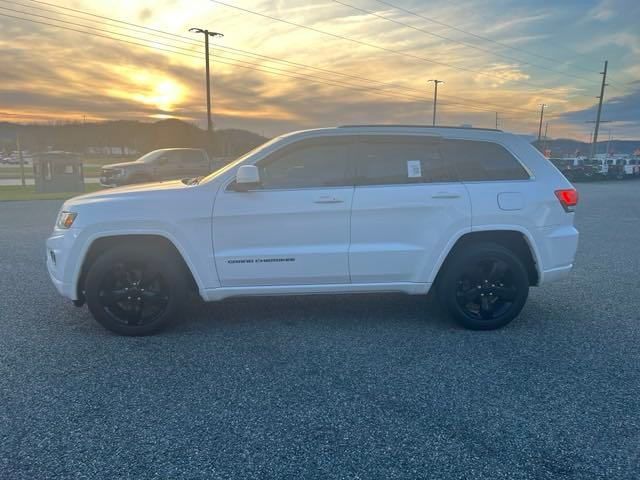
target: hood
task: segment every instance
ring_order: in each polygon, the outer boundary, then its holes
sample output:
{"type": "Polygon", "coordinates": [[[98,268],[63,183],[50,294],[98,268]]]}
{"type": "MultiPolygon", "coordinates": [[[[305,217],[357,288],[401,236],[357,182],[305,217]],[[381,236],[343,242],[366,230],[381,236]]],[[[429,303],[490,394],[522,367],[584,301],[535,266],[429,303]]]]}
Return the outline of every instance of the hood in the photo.
{"type": "Polygon", "coordinates": [[[134,161],[130,162],[115,163],[113,164],[104,165],[100,168],[105,169],[114,169],[132,167],[140,166],[142,164],[134,161]]]}
{"type": "Polygon", "coordinates": [[[192,187],[184,183],[180,180],[172,180],[170,181],[156,182],[131,185],[114,188],[110,188],[74,197],[65,202],[65,208],[84,204],[99,203],[106,201],[131,200],[136,200],[143,201],[147,199],[155,193],[160,193],[165,194],[170,191],[184,190],[192,187]]]}

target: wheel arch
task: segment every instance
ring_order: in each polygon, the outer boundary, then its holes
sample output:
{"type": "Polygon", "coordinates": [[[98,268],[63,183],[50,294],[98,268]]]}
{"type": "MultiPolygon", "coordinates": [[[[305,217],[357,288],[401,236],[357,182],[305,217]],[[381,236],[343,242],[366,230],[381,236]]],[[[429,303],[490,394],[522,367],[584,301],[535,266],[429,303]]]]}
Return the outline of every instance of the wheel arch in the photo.
{"type": "Polygon", "coordinates": [[[515,253],[523,262],[527,270],[530,285],[534,286],[539,284],[542,273],[540,269],[540,259],[532,237],[526,230],[512,227],[492,227],[494,226],[481,229],[475,229],[460,235],[450,243],[449,247],[440,259],[438,264],[432,274],[430,279],[435,285],[440,274],[446,267],[448,260],[454,257],[458,250],[466,245],[477,243],[495,243],[501,245],[515,253]]]}
{"type": "Polygon", "coordinates": [[[163,232],[147,232],[125,233],[120,232],[116,233],[106,233],[94,236],[88,243],[83,256],[75,278],[75,289],[79,303],[84,302],[84,280],[91,265],[101,254],[113,247],[123,245],[143,245],[147,248],[172,255],[181,263],[191,288],[197,292],[201,290],[201,282],[196,271],[178,242],[167,234],[163,232]]]}

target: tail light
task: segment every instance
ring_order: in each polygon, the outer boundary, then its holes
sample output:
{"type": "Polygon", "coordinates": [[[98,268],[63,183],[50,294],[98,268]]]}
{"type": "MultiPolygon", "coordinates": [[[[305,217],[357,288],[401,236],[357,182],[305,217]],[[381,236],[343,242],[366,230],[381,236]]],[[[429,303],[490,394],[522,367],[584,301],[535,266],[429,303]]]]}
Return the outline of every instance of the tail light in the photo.
{"type": "Polygon", "coordinates": [[[573,189],[564,189],[562,190],[556,190],[555,194],[561,204],[566,212],[574,212],[577,204],[579,200],[579,196],[577,190],[573,189]]]}

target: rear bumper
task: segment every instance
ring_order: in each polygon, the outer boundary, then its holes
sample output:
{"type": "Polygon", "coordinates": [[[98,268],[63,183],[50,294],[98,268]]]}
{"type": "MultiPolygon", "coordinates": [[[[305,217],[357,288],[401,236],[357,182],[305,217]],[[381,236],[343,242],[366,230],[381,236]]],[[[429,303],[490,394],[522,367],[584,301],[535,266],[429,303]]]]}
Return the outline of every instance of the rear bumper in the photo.
{"type": "Polygon", "coordinates": [[[578,245],[579,233],[572,225],[561,226],[545,227],[538,229],[537,234],[537,239],[539,270],[540,275],[539,284],[547,283],[565,278],[572,270],[578,245]]]}
{"type": "Polygon", "coordinates": [[[569,265],[565,266],[543,271],[541,277],[539,284],[545,283],[549,283],[555,281],[568,277],[573,267],[573,263],[569,265]]]}

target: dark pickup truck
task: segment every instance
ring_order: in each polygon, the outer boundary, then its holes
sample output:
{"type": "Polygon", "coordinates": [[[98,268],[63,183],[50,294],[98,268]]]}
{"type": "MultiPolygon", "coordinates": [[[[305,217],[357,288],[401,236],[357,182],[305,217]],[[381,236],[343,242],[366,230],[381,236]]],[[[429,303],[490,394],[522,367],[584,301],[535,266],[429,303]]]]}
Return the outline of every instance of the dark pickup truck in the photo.
{"type": "Polygon", "coordinates": [[[221,167],[213,163],[206,152],[200,149],[180,148],[154,150],[134,161],[130,162],[103,165],[99,182],[104,186],[116,186],[139,183],[195,177],[206,175],[221,167]]]}

